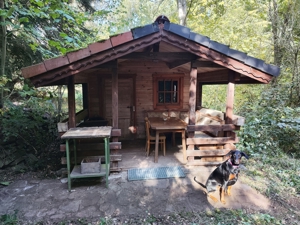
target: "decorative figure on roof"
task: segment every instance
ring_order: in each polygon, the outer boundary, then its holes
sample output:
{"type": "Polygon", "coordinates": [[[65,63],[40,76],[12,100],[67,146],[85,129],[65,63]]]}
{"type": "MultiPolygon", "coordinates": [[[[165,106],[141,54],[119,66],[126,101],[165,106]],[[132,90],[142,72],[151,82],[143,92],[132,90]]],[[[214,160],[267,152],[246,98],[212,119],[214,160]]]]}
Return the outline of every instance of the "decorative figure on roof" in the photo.
{"type": "Polygon", "coordinates": [[[163,24],[166,22],[164,21],[170,22],[170,21],[166,16],[162,15],[161,15],[157,17],[155,21],[156,22],[159,24],[163,24]]]}

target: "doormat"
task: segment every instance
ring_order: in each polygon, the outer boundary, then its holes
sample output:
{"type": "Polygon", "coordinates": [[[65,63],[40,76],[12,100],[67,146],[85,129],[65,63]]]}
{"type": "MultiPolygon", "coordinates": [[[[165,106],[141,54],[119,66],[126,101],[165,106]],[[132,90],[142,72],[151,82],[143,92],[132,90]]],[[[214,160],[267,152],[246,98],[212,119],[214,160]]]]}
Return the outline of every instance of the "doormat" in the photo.
{"type": "Polygon", "coordinates": [[[131,181],[139,180],[156,179],[160,179],[178,177],[185,177],[185,174],[180,166],[175,166],[177,167],[163,167],[151,168],[131,169],[128,170],[128,180],[131,181]]]}

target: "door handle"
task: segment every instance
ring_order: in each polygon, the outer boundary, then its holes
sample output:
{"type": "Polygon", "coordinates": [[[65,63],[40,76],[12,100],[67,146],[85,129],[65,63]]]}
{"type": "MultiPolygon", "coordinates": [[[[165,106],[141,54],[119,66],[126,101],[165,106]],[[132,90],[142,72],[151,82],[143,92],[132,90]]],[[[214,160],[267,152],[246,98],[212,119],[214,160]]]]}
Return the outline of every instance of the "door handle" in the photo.
{"type": "Polygon", "coordinates": [[[132,109],[133,113],[135,110],[135,106],[128,106],[126,107],[132,109]]]}

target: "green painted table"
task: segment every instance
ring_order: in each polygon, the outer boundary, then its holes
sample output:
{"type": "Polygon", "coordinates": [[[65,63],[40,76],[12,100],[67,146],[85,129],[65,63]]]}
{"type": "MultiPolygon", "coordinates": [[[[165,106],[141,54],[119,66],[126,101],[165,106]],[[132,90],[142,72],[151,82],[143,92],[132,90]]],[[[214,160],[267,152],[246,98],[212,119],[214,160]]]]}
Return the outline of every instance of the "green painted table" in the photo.
{"type": "Polygon", "coordinates": [[[68,190],[71,191],[71,179],[74,178],[101,177],[104,176],[106,177],[106,187],[108,187],[108,179],[110,167],[110,159],[109,138],[111,137],[111,133],[112,127],[108,126],[102,126],[100,127],[82,127],[70,128],[66,133],[61,136],[61,138],[66,140],[66,153],[67,159],[68,181],[68,190]],[[101,165],[101,169],[99,173],[86,173],[82,174],[80,170],[80,165],[76,165],[77,164],[76,157],[76,150],[75,139],[85,139],[87,138],[96,138],[103,139],[105,144],[105,164],[101,165]],[[69,146],[69,141],[74,139],[74,155],[75,165],[71,173],[70,151],[69,146]]]}

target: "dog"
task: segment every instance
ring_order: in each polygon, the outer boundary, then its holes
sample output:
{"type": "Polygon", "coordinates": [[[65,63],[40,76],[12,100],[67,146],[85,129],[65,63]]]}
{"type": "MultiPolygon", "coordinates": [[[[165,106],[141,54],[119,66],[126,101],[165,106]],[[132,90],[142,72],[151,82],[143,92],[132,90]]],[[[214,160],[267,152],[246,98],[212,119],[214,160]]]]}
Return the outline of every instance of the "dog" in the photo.
{"type": "Polygon", "coordinates": [[[247,159],[249,159],[249,158],[245,153],[238,150],[231,150],[227,155],[231,155],[230,158],[225,161],[216,168],[210,175],[207,180],[205,185],[201,183],[196,180],[196,177],[194,177],[194,180],[204,188],[207,190],[207,194],[210,198],[216,202],[218,202],[218,199],[211,195],[211,191],[212,192],[216,191],[218,186],[220,188],[221,196],[221,201],[224,205],[226,203],[224,199],[225,191],[230,197],[231,193],[231,189],[232,185],[234,185],[238,179],[238,175],[240,171],[239,164],[240,166],[240,161],[243,156],[247,159]]]}

